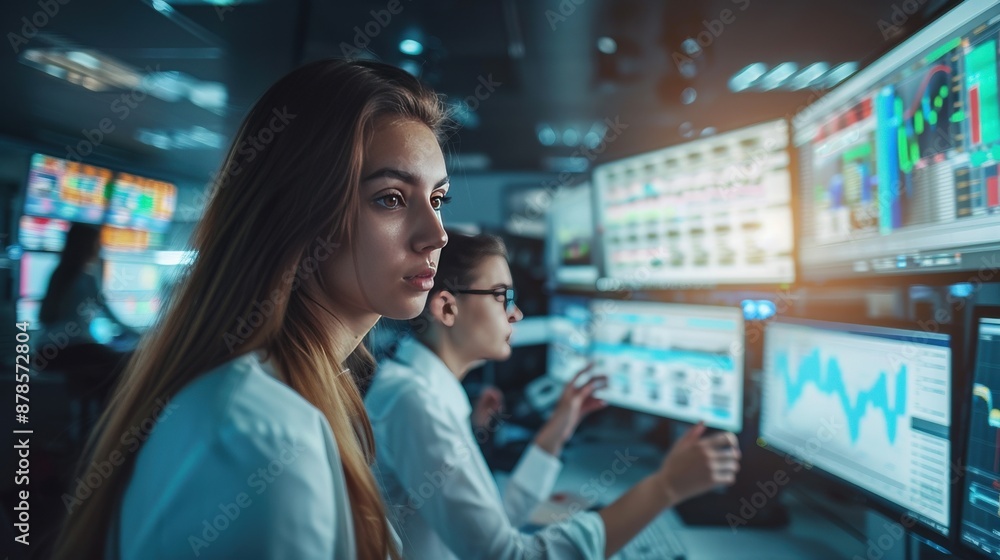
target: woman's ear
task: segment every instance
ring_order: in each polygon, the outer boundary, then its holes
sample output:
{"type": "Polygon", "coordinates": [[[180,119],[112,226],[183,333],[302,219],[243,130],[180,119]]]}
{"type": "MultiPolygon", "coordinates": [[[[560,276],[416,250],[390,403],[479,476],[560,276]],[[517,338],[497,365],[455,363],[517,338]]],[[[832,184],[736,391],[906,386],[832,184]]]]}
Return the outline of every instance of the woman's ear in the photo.
{"type": "Polygon", "coordinates": [[[450,327],[454,326],[458,313],[457,301],[454,295],[447,291],[440,291],[431,297],[428,308],[430,313],[434,318],[445,326],[450,327]]]}

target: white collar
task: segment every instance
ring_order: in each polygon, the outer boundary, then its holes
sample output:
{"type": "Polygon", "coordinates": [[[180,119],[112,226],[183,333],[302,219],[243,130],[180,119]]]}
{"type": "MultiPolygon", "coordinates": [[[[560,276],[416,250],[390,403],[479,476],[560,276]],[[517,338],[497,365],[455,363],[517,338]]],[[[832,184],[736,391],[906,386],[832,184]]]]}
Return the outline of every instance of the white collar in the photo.
{"type": "Polygon", "coordinates": [[[468,396],[457,377],[435,353],[422,343],[407,335],[400,341],[392,360],[407,366],[413,372],[428,382],[430,389],[442,398],[438,404],[446,405],[462,418],[468,417],[472,411],[468,396]]]}

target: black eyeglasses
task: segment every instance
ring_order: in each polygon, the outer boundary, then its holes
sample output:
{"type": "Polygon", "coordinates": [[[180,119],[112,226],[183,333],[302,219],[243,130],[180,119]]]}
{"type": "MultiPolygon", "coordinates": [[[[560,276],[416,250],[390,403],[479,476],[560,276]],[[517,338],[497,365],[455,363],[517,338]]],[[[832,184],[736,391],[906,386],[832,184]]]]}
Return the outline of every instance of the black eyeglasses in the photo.
{"type": "Polygon", "coordinates": [[[469,289],[465,290],[452,290],[456,293],[479,295],[493,295],[498,301],[502,301],[498,298],[503,298],[506,313],[513,312],[515,305],[515,288],[497,288],[499,289],[486,290],[482,289],[476,290],[469,289]]]}

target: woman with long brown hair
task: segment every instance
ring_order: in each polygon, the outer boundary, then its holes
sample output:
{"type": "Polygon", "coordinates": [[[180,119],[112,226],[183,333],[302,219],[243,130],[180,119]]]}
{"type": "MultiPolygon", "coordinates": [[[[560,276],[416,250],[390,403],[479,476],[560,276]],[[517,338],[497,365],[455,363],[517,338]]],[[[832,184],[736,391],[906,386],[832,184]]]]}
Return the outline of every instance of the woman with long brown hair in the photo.
{"type": "Polygon", "coordinates": [[[447,200],[448,181],[440,145],[443,113],[439,99],[403,70],[373,62],[320,61],[286,75],[263,95],[240,126],[194,240],[198,257],[170,307],[130,363],[85,457],[77,485],[62,498],[70,512],[56,544],[55,558],[355,558],[377,560],[399,556],[369,465],[373,459],[372,432],[354,378],[369,374],[374,362],[360,341],[380,317],[411,318],[420,313],[430,289],[440,248],[447,242],[438,211],[447,200]]]}

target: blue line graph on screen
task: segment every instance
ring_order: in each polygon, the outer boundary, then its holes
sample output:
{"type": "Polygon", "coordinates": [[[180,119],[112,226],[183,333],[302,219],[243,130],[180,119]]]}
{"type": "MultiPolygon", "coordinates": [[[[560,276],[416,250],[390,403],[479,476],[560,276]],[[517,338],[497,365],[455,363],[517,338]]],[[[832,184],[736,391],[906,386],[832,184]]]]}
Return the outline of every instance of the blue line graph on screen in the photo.
{"type": "Polygon", "coordinates": [[[820,351],[816,349],[803,358],[798,366],[795,379],[792,379],[787,352],[780,352],[775,356],[777,372],[781,375],[785,384],[788,409],[792,408],[801,398],[807,385],[813,384],[821,393],[836,396],[844,410],[852,444],[857,442],[860,436],[861,422],[870,406],[882,412],[886,420],[888,441],[894,445],[897,434],[898,419],[906,414],[907,400],[907,370],[905,364],[900,366],[899,370],[895,375],[895,402],[890,402],[888,386],[888,374],[882,370],[870,388],[858,392],[856,400],[852,402],[847,390],[840,364],[834,356],[827,360],[825,370],[821,367],[820,351]]]}

